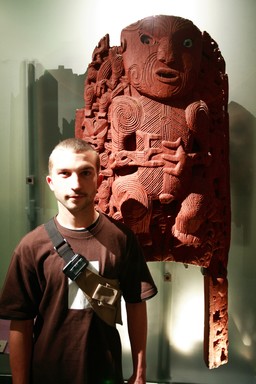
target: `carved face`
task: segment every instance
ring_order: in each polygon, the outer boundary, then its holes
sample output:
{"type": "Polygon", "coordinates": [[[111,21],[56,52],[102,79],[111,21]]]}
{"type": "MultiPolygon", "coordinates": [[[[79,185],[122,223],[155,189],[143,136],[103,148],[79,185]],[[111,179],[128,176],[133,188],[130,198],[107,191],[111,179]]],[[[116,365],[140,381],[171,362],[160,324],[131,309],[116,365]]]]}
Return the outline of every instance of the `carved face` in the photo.
{"type": "Polygon", "coordinates": [[[171,16],[156,16],[144,19],[124,29],[121,35],[121,41],[123,49],[123,60],[126,75],[131,85],[142,94],[155,99],[163,100],[173,98],[179,98],[187,94],[192,90],[197,79],[200,68],[202,44],[201,32],[191,21],[171,16]]]}

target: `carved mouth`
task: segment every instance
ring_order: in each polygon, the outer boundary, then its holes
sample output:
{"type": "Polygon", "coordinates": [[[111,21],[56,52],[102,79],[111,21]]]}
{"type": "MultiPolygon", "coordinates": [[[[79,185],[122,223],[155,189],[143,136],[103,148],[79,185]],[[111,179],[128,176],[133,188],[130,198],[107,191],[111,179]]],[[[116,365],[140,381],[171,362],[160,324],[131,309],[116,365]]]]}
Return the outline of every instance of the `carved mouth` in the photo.
{"type": "Polygon", "coordinates": [[[157,76],[159,81],[166,83],[176,83],[179,79],[179,75],[177,71],[167,68],[161,68],[157,70],[156,73],[157,76]]]}

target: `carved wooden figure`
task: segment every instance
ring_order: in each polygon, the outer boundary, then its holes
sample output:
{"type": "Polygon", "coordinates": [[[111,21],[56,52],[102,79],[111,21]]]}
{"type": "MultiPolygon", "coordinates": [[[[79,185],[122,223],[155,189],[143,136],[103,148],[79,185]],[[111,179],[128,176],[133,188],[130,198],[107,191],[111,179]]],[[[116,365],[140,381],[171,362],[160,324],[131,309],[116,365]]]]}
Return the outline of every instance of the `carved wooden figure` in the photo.
{"type": "Polygon", "coordinates": [[[148,261],[173,261],[202,266],[205,278],[205,313],[206,317],[205,336],[205,358],[208,368],[214,368],[228,361],[227,264],[230,238],[229,139],[227,104],[228,96],[228,80],[225,71],[225,63],[216,43],[207,32],[202,32],[189,20],[174,16],[159,15],[143,19],[123,29],[121,33],[121,46],[110,47],[108,35],[103,37],[93,52],[92,61],[89,65],[84,90],[85,107],[76,113],[76,136],[90,142],[99,151],[104,179],[97,196],[97,203],[100,210],[130,226],[139,238],[148,261]]]}

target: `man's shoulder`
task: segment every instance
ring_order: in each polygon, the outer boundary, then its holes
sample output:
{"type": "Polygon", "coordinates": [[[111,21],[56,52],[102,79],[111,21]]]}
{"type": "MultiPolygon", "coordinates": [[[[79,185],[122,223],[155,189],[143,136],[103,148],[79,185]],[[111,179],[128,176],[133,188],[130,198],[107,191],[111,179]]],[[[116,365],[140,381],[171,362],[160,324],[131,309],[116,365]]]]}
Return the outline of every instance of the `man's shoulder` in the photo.
{"type": "Polygon", "coordinates": [[[22,237],[19,243],[19,246],[24,246],[34,244],[40,244],[45,243],[49,241],[49,238],[43,224],[38,225],[38,226],[27,233],[22,237]]]}
{"type": "Polygon", "coordinates": [[[102,220],[105,224],[110,226],[114,226],[121,231],[128,235],[130,235],[135,236],[134,232],[124,223],[113,218],[113,217],[106,215],[108,214],[101,213],[102,220]]]}

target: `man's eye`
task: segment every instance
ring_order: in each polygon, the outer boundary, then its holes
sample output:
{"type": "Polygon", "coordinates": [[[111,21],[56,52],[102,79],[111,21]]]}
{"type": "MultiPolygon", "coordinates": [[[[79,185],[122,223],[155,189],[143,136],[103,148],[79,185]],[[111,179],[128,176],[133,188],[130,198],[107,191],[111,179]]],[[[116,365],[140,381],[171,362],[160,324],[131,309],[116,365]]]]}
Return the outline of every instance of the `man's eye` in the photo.
{"type": "Polygon", "coordinates": [[[187,48],[191,48],[193,45],[193,43],[192,39],[188,38],[184,40],[183,45],[183,46],[187,48]]]}
{"type": "Polygon", "coordinates": [[[60,170],[59,175],[66,177],[70,174],[66,171],[61,171],[60,170]]]}
{"type": "Polygon", "coordinates": [[[86,170],[81,173],[85,176],[90,176],[92,172],[90,170],[86,170]]]}

